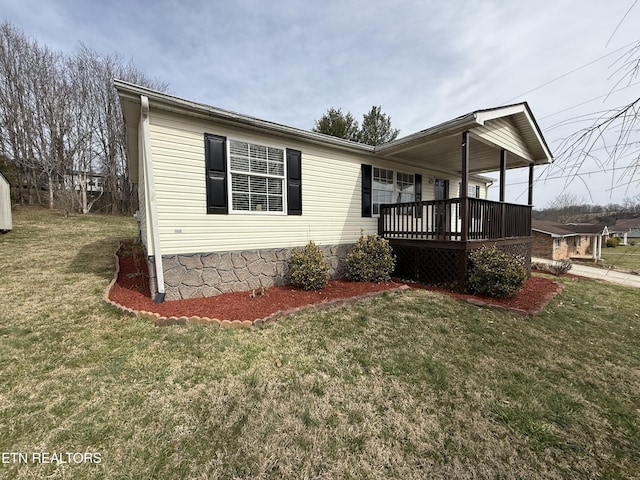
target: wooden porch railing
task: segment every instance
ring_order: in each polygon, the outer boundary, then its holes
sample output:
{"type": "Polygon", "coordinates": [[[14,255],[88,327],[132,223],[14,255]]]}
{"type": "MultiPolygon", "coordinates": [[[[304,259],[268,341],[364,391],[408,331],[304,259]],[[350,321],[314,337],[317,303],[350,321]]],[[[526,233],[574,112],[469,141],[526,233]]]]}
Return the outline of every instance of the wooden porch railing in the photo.
{"type": "Polygon", "coordinates": [[[531,236],[531,206],[499,202],[473,198],[438,200],[381,205],[378,229],[378,235],[388,239],[396,238],[407,239],[453,241],[484,240],[496,240],[508,238],[527,237],[531,236]],[[463,212],[466,212],[466,221],[463,221],[463,212]]]}

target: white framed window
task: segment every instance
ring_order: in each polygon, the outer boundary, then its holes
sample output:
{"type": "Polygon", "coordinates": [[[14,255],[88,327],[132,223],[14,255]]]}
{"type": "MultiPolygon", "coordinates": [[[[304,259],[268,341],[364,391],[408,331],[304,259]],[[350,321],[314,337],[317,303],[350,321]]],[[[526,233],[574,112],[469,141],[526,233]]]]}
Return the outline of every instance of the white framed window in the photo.
{"type": "Polygon", "coordinates": [[[231,212],[249,212],[284,213],[285,200],[284,196],[285,172],[285,149],[269,146],[261,145],[239,140],[229,139],[229,163],[231,212]]]}
{"type": "Polygon", "coordinates": [[[398,172],[396,174],[396,180],[397,202],[400,203],[407,202],[411,202],[415,201],[415,179],[414,174],[410,174],[398,172]]]}
{"type": "Polygon", "coordinates": [[[373,167],[372,197],[373,215],[379,215],[380,211],[380,204],[393,203],[411,202],[415,200],[415,175],[376,167],[373,167]]]}
{"type": "MultiPolygon", "coordinates": [[[[476,185],[468,185],[467,196],[469,198],[481,198],[480,195],[480,187],[476,185]]],[[[462,188],[462,184],[460,181],[458,184],[458,194],[459,198],[461,196],[462,188]]]]}

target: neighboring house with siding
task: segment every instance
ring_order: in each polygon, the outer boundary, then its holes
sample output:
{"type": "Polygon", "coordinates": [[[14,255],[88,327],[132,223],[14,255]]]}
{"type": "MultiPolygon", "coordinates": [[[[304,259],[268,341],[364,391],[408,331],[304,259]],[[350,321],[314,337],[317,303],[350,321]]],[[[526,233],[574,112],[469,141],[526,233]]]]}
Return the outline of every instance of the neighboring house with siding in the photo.
{"type": "Polygon", "coordinates": [[[376,147],[302,130],[203,105],[116,80],[127,130],[129,180],[138,184],[140,236],[148,254],[155,301],[212,295],[286,283],[289,252],[312,240],[322,247],[334,277],[343,274],[345,255],[362,233],[378,233],[389,239],[398,257],[397,274],[439,284],[457,281],[466,269],[467,252],[489,241],[525,255],[530,254],[533,166],[550,162],[553,158],[526,103],[473,112],[420,132],[376,147]],[[490,180],[481,174],[499,170],[502,181],[508,168],[529,168],[529,205],[504,204],[504,189],[499,203],[486,200],[490,180]],[[430,271],[438,270],[439,278],[429,280],[430,271]]]}
{"type": "Polygon", "coordinates": [[[12,230],[12,213],[10,191],[10,184],[6,177],[0,172],[0,233],[5,233],[12,230]]]}
{"type": "Polygon", "coordinates": [[[621,245],[627,245],[631,240],[636,242],[640,240],[640,218],[635,218],[633,219],[617,220],[615,225],[609,227],[609,231],[612,235],[621,239],[621,245]]]}
{"type": "Polygon", "coordinates": [[[534,220],[532,222],[532,234],[533,240],[532,255],[557,261],[575,258],[584,258],[589,256],[595,260],[601,259],[602,244],[609,233],[606,226],[574,223],[564,224],[548,221],[534,220]]]}

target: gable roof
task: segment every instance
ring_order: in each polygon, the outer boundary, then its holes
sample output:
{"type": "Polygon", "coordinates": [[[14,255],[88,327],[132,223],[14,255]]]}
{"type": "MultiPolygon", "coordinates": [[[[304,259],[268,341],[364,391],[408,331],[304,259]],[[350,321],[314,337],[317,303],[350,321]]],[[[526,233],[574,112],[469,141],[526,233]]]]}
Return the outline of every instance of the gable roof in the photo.
{"type": "Polygon", "coordinates": [[[535,231],[551,235],[553,237],[557,237],[574,236],[578,234],[569,230],[563,225],[555,222],[540,220],[532,219],[532,230],[535,231]]]}
{"type": "Polygon", "coordinates": [[[617,220],[615,225],[611,226],[609,229],[610,231],[621,232],[629,231],[631,229],[640,229],[640,217],[637,218],[621,220],[617,220]]]}
{"type": "Polygon", "coordinates": [[[394,158],[402,156],[418,157],[433,154],[434,150],[438,152],[437,158],[444,162],[451,162],[447,155],[452,153],[457,161],[461,141],[460,134],[468,130],[471,136],[472,147],[476,147],[470,163],[470,171],[478,173],[499,169],[499,149],[503,148],[508,151],[508,168],[516,168],[553,162],[553,157],[527,103],[516,104],[475,111],[413,134],[379,146],[378,153],[394,158]],[[434,148],[431,144],[436,142],[441,144],[434,148]]]}
{"type": "Polygon", "coordinates": [[[607,234],[608,232],[607,228],[608,227],[594,224],[580,223],[574,223],[562,224],[550,221],[532,219],[532,230],[550,235],[554,238],[583,235],[594,235],[607,234]]]}
{"type": "Polygon", "coordinates": [[[549,163],[553,158],[527,103],[523,103],[475,111],[411,135],[377,146],[372,146],[280,124],[190,101],[116,79],[113,84],[118,91],[127,129],[127,147],[129,155],[130,178],[135,182],[137,178],[137,168],[130,168],[137,163],[138,149],[137,126],[140,115],[140,96],[148,97],[150,107],[185,115],[243,127],[250,130],[264,132],[283,138],[298,140],[340,150],[376,156],[409,166],[413,165],[447,173],[460,172],[461,133],[470,131],[470,152],[469,172],[474,175],[499,169],[500,148],[509,151],[507,168],[517,168],[525,166],[549,163]]]}

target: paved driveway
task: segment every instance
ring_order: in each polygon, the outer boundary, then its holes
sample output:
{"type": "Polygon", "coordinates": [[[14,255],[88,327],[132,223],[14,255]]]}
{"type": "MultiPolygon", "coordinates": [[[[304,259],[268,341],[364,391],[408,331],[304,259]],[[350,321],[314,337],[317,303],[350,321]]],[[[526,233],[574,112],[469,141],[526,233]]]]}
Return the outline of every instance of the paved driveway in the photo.
{"type": "MultiPolygon", "coordinates": [[[[569,272],[573,274],[619,284],[640,288],[640,275],[635,275],[602,268],[592,267],[577,264],[573,264],[572,268],[569,272]]],[[[552,261],[547,259],[537,258],[532,258],[532,262],[543,263],[555,263],[552,261]]]]}

